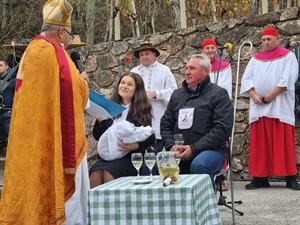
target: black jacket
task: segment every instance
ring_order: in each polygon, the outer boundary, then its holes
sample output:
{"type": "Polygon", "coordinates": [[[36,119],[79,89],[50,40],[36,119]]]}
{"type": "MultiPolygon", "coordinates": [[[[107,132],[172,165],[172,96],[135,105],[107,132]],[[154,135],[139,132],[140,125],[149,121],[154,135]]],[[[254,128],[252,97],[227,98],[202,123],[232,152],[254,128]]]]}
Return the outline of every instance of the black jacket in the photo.
{"type": "MultiPolygon", "coordinates": [[[[1,96],[2,94],[3,100],[3,102],[4,108],[8,108],[9,109],[0,109],[0,113],[2,112],[6,112],[7,110],[11,110],[13,103],[14,96],[15,90],[16,80],[13,76],[13,78],[11,78],[6,82],[9,82],[9,84],[2,93],[0,93],[1,96]]],[[[2,82],[9,73],[12,70],[9,68],[6,74],[2,77],[0,77],[0,83],[2,82]]]]}
{"type": "Polygon", "coordinates": [[[233,109],[231,101],[226,90],[215,84],[211,83],[209,77],[199,85],[195,91],[193,91],[188,87],[187,83],[183,80],[182,87],[174,91],[169,102],[166,110],[161,120],[161,133],[166,149],[169,150],[175,143],[173,137],[175,133],[183,133],[184,137],[184,144],[190,146],[195,157],[204,150],[215,150],[221,153],[224,159],[228,157],[229,152],[226,143],[231,134],[233,123],[233,109]],[[190,107],[195,107],[193,123],[191,129],[181,130],[178,127],[178,117],[179,109],[185,107],[190,107]]]}

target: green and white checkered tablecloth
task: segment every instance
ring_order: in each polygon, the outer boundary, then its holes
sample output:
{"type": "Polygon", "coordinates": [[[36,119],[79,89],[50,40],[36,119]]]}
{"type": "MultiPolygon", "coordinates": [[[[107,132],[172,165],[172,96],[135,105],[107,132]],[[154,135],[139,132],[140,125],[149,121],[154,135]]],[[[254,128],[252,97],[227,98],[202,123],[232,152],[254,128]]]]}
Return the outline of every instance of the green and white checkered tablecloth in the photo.
{"type": "Polygon", "coordinates": [[[93,225],[103,225],[107,224],[112,225],[173,225],[191,225],[195,224],[200,225],[205,225],[222,224],[216,202],[216,197],[213,190],[209,175],[179,175],[179,182],[163,188],[161,177],[155,175],[152,183],[146,184],[134,184],[133,182],[136,177],[123,177],[102,185],[90,190],[89,193],[88,224],[93,225]]]}

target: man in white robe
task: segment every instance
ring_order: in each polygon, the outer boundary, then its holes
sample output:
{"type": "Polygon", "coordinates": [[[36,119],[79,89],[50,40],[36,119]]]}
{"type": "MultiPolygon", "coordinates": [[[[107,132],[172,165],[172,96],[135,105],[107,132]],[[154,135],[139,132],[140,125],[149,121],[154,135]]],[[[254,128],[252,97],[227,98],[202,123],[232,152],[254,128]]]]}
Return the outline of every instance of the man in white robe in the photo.
{"type": "Polygon", "coordinates": [[[284,176],[286,181],[286,187],[295,190],[300,190],[300,185],[297,181],[295,176],[297,172],[296,163],[295,134],[294,128],[295,124],[294,106],[295,102],[295,84],[298,74],[298,65],[295,55],[289,50],[278,45],[279,39],[277,30],[273,28],[265,28],[262,33],[262,44],[264,49],[253,56],[247,66],[241,81],[241,96],[250,97],[249,121],[251,129],[250,138],[249,163],[248,171],[254,177],[252,182],[245,186],[246,189],[253,189],[269,187],[268,176],[284,176]]]}
{"type": "Polygon", "coordinates": [[[135,72],[141,76],[144,82],[146,91],[150,100],[152,107],[153,111],[153,115],[152,126],[155,132],[156,142],[155,151],[158,152],[163,149],[163,145],[160,132],[160,121],[167,107],[167,105],[174,90],[177,89],[177,84],[175,79],[170,69],[166,66],[158,62],[156,59],[160,54],[160,53],[157,49],[153,47],[151,43],[143,43],[138,49],[134,51],[134,56],[140,60],[140,65],[132,69],[131,72],[135,72]]]}
{"type": "Polygon", "coordinates": [[[203,41],[202,46],[201,52],[206,55],[210,58],[212,68],[209,75],[210,79],[210,82],[214,83],[226,89],[230,98],[232,97],[232,72],[231,67],[229,63],[223,60],[216,57],[217,49],[217,45],[214,39],[207,39],[203,41]]]}

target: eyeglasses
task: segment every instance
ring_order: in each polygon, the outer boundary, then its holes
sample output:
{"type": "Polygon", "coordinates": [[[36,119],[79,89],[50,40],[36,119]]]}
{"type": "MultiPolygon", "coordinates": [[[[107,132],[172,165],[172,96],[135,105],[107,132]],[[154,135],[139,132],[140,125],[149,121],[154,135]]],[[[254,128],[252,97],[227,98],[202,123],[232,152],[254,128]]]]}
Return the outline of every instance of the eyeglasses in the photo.
{"type": "Polygon", "coordinates": [[[63,28],[65,32],[69,34],[69,42],[71,43],[73,41],[74,37],[75,36],[71,34],[67,29],[63,28]]]}

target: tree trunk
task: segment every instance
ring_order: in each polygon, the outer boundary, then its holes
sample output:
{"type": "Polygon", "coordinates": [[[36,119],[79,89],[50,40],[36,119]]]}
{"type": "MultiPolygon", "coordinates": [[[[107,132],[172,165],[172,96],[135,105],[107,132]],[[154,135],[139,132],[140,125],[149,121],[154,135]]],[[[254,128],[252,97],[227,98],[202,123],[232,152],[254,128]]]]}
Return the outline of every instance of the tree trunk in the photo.
{"type": "Polygon", "coordinates": [[[186,9],[185,0],[180,0],[180,14],[181,28],[185,28],[187,27],[186,16],[186,9]]]}
{"type": "Polygon", "coordinates": [[[112,40],[112,30],[113,14],[113,9],[114,1],[112,0],[110,2],[110,14],[108,19],[107,22],[105,37],[105,41],[107,42],[112,40]]]}
{"type": "Polygon", "coordinates": [[[6,8],[6,4],[8,0],[2,0],[3,4],[2,13],[1,17],[2,19],[1,26],[1,30],[3,30],[6,26],[7,17],[6,8]]]}
{"type": "Polygon", "coordinates": [[[216,13],[216,5],[214,0],[211,1],[212,7],[213,22],[217,23],[215,22],[217,22],[216,13]]]}
{"type": "Polygon", "coordinates": [[[268,13],[269,11],[269,9],[268,0],[262,0],[262,14],[268,13]]]}
{"type": "Polygon", "coordinates": [[[178,0],[171,0],[170,3],[170,5],[174,11],[175,17],[175,25],[176,29],[180,29],[181,27],[180,8],[179,10],[178,4],[178,0]]]}
{"type": "Polygon", "coordinates": [[[274,10],[276,11],[280,11],[280,2],[279,1],[281,0],[277,0],[275,4],[274,2],[274,10]]]}
{"type": "MultiPolygon", "coordinates": [[[[155,31],[155,17],[157,14],[157,5],[155,0],[151,1],[153,2],[153,11],[151,17],[151,26],[152,32],[153,34],[157,33],[155,31]]],[[[150,11],[150,6],[149,9],[150,11]]]]}
{"type": "Polygon", "coordinates": [[[253,0],[252,3],[252,15],[257,15],[258,13],[258,1],[260,0],[253,0]]]}
{"type": "Polygon", "coordinates": [[[152,32],[153,34],[157,33],[155,31],[155,27],[154,16],[151,17],[151,22],[152,32]]]}
{"type": "Polygon", "coordinates": [[[284,9],[289,8],[293,6],[293,0],[283,0],[283,2],[284,8],[283,6],[284,9]]]}
{"type": "Polygon", "coordinates": [[[135,18],[133,22],[132,27],[134,29],[133,33],[135,33],[137,37],[140,36],[140,31],[138,21],[136,19],[136,10],[135,4],[134,0],[132,0],[131,3],[131,11],[134,16],[135,16],[134,18],[135,18]]]}
{"type": "Polygon", "coordinates": [[[86,43],[89,45],[93,45],[94,43],[94,30],[95,12],[95,0],[87,0],[87,22],[86,20],[87,26],[86,39],[86,43]]]}
{"type": "Polygon", "coordinates": [[[114,1],[111,0],[110,7],[110,11],[109,24],[108,22],[109,27],[109,31],[108,40],[109,42],[112,41],[113,27],[113,19],[114,5],[114,1]]]}
{"type": "Polygon", "coordinates": [[[116,0],[115,5],[115,13],[118,13],[115,16],[114,20],[115,22],[115,31],[114,40],[119,40],[121,39],[120,30],[120,14],[119,7],[120,9],[119,3],[120,5],[120,0],[116,0]]]}

